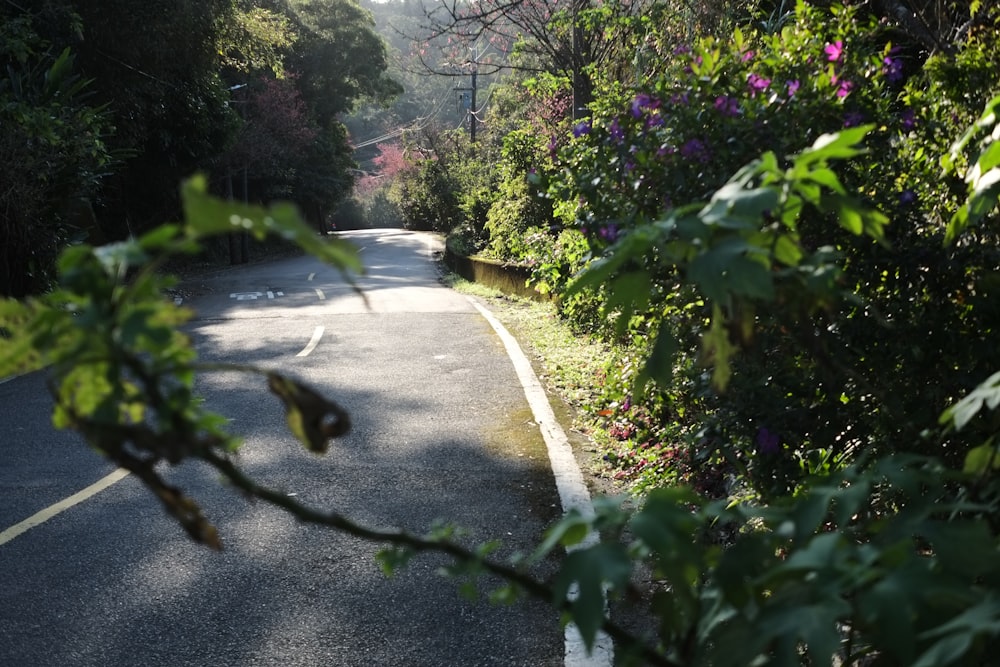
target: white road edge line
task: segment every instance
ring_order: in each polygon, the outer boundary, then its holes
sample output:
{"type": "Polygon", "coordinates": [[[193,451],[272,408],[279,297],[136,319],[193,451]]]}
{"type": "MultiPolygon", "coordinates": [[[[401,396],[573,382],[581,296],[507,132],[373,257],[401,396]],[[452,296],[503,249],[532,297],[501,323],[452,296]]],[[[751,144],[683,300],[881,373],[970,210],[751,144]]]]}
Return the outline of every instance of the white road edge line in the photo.
{"type": "MultiPolygon", "coordinates": [[[[550,460],[564,513],[574,508],[587,517],[593,514],[591,498],[567,437],[556,418],[547,397],[545,390],[516,340],[493,314],[472,297],[466,297],[480,314],[488,321],[503,343],[516,371],[535,419],[539,426],[548,450],[550,460]]],[[[582,638],[573,624],[568,624],[565,631],[565,667],[612,667],[614,651],[612,639],[602,632],[598,634],[592,653],[588,655],[582,638]]],[[[597,544],[598,536],[592,533],[575,548],[585,548],[597,544]]]]}
{"type": "Polygon", "coordinates": [[[0,532],[0,546],[10,541],[32,528],[38,526],[62,512],[86,500],[114,484],[129,475],[129,471],[119,468],[97,482],[70,496],[38,512],[32,516],[0,532]]]}
{"type": "Polygon", "coordinates": [[[309,355],[317,346],[325,331],[325,327],[321,325],[316,327],[310,340],[306,346],[295,356],[300,357],[304,357],[309,355]]]}

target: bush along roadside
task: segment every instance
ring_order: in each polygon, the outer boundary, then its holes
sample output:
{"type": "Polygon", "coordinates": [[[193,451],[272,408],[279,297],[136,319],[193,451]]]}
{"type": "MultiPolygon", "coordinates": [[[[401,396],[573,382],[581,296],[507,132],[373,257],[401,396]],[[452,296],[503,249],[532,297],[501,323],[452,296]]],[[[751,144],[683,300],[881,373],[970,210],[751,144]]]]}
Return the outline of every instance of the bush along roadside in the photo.
{"type": "Polygon", "coordinates": [[[995,225],[979,225],[955,243],[951,215],[962,207],[967,185],[955,171],[943,173],[940,160],[1000,86],[1000,55],[995,26],[980,14],[968,38],[951,53],[928,57],[895,42],[885,25],[862,19],[850,7],[821,10],[799,2],[794,19],[776,33],[736,31],[729,43],[708,38],[657,53],[667,65],[647,73],[640,87],[603,82],[590,118],[579,122],[557,152],[557,170],[539,170],[534,181],[552,200],[575,207],[576,225],[547,240],[554,252],[536,270],[536,281],[555,286],[563,313],[581,330],[608,340],[618,355],[607,368],[604,397],[593,407],[614,475],[641,491],[682,479],[713,495],[761,497],[788,492],[810,475],[842,466],[859,457],[900,452],[941,456],[958,465],[970,441],[949,443],[944,451],[922,437],[937,414],[1000,364],[988,338],[997,325],[997,311],[991,307],[1000,257],[995,225]],[[804,175],[799,209],[782,215],[765,206],[762,221],[735,223],[713,199],[718,218],[695,236],[685,204],[759,182],[762,152],[769,174],[804,175]],[[825,132],[848,135],[865,127],[862,153],[833,167],[815,159],[817,139],[825,132]],[[566,290],[580,269],[611,265],[614,269],[566,290]],[[728,171],[734,163],[752,165],[735,180],[728,171]],[[611,249],[629,259],[616,263],[604,255],[611,249]],[[695,253],[696,246],[718,242],[710,253],[695,253]],[[611,276],[622,286],[616,295],[608,291],[611,276]],[[663,230],[676,223],[676,238],[663,230]]]}

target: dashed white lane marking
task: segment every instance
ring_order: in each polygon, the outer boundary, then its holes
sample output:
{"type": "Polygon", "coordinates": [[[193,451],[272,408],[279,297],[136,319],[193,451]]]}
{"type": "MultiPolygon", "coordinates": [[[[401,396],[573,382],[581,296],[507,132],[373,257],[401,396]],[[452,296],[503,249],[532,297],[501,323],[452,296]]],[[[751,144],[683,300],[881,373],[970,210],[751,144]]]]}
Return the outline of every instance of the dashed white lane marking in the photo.
{"type": "Polygon", "coordinates": [[[325,326],[317,326],[315,329],[312,337],[304,349],[295,356],[300,357],[304,357],[309,355],[317,346],[325,331],[325,326]]]}
{"type": "MultiPolygon", "coordinates": [[[[471,297],[466,297],[489,323],[502,341],[512,362],[536,421],[540,427],[548,452],[562,506],[564,512],[575,509],[585,516],[593,516],[593,509],[589,493],[567,437],[556,419],[544,389],[527,358],[514,338],[492,313],[471,297]]],[[[612,667],[614,651],[612,639],[600,632],[589,656],[581,636],[573,624],[567,624],[565,632],[565,667],[612,667]]],[[[593,531],[586,539],[574,548],[585,548],[597,544],[598,536],[593,531]]]]}
{"type": "Polygon", "coordinates": [[[316,294],[319,300],[325,300],[325,295],[323,291],[319,288],[314,288],[316,294]]]}
{"type": "Polygon", "coordinates": [[[95,483],[87,487],[73,495],[38,512],[32,516],[0,532],[0,545],[10,541],[32,528],[38,526],[62,512],[86,500],[114,484],[129,475],[129,471],[119,468],[95,483]]]}
{"type": "Polygon", "coordinates": [[[309,281],[313,281],[316,275],[315,271],[314,273],[310,273],[307,279],[309,281]]]}

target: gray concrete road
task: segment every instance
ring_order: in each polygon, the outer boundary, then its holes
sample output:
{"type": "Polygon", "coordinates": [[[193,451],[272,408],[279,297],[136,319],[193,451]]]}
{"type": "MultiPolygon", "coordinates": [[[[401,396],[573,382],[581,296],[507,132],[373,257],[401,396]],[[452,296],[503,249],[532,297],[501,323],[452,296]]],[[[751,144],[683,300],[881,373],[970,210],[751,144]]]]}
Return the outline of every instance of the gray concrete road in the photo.
{"type": "MultiPolygon", "coordinates": [[[[240,462],[257,478],[315,507],[335,509],[372,526],[397,526],[420,532],[442,517],[468,529],[470,543],[500,536],[506,552],[528,549],[560,511],[542,440],[501,342],[467,299],[437,284],[431,256],[440,246],[434,236],[397,231],[347,233],[361,247],[368,274],[360,280],[368,304],[346,286],[337,272],[305,257],[237,268],[199,279],[188,303],[200,313],[189,329],[203,358],[275,368],[309,382],[351,411],[354,427],[324,458],[307,454],[284,432],[282,408],[258,380],[229,373],[205,377],[199,385],[211,408],[231,418],[233,430],[247,436],[240,462]]],[[[262,503],[252,503],[223,486],[209,471],[182,465],[171,477],[198,499],[221,532],[226,551],[216,554],[190,542],[135,479],[126,477],[0,546],[0,664],[15,667],[112,666],[326,666],[563,665],[563,636],[556,615],[546,605],[530,601],[503,608],[460,598],[455,583],[436,574],[441,558],[419,557],[395,579],[385,579],[374,560],[377,546],[324,529],[300,524],[262,503]]],[[[42,375],[35,374],[0,383],[0,531],[100,480],[113,470],[71,436],[51,429],[42,375]]]]}

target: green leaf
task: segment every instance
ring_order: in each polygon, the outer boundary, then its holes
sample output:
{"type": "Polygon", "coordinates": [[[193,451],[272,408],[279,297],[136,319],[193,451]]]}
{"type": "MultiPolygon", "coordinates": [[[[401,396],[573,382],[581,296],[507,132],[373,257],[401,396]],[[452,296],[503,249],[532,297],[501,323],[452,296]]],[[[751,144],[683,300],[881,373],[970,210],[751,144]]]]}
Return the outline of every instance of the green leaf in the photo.
{"type": "Polygon", "coordinates": [[[797,240],[788,234],[780,234],[775,238],[772,251],[775,260],[789,267],[795,267],[799,265],[803,257],[803,252],[797,240]]]}
{"type": "Polygon", "coordinates": [[[379,550],[376,554],[376,560],[379,564],[385,576],[390,577],[394,576],[397,571],[406,566],[415,554],[413,550],[406,547],[398,546],[393,546],[379,550]]]}
{"type": "Polygon", "coordinates": [[[821,199],[819,207],[822,211],[835,213],[841,226],[856,235],[864,234],[880,242],[885,242],[884,229],[889,220],[885,215],[878,211],[865,206],[852,197],[827,193],[821,199]]]}
{"type": "Polygon", "coordinates": [[[1000,452],[997,447],[993,442],[991,438],[988,442],[970,450],[966,455],[963,467],[963,471],[970,474],[981,475],[993,470],[1000,469],[1000,452]]]}
{"type": "Polygon", "coordinates": [[[966,177],[967,182],[974,185],[980,181],[988,172],[992,170],[1000,164],[1000,142],[991,142],[980,155],[966,177]]]}
{"type": "Polygon", "coordinates": [[[934,644],[922,654],[916,661],[912,663],[911,667],[945,667],[962,658],[972,645],[973,637],[967,634],[957,634],[949,636],[934,644]]]}
{"type": "Polygon", "coordinates": [[[713,307],[713,313],[709,330],[702,336],[702,352],[705,362],[713,367],[712,380],[712,386],[719,392],[725,391],[732,374],[730,360],[738,349],[730,340],[721,309],[717,305],[713,307]]]}
{"type": "Polygon", "coordinates": [[[967,658],[967,653],[981,637],[996,637],[1000,632],[1000,602],[990,597],[969,608],[945,623],[920,635],[921,640],[943,637],[923,653],[912,667],[943,667],[967,658]]]}
{"type": "Polygon", "coordinates": [[[836,174],[830,168],[817,168],[807,173],[804,178],[814,182],[830,190],[839,194],[846,195],[846,191],[836,174]]]}
{"type": "Polygon", "coordinates": [[[637,396],[643,395],[645,387],[649,381],[654,381],[662,387],[669,387],[673,377],[673,363],[679,349],[678,343],[662,322],[650,352],[635,380],[633,391],[637,396]]]}
{"type": "Polygon", "coordinates": [[[571,620],[578,628],[588,650],[592,649],[598,632],[603,624],[606,614],[605,585],[618,589],[624,588],[631,574],[632,562],[624,545],[617,543],[600,543],[591,547],[572,552],[566,558],[554,584],[554,594],[557,600],[570,599],[571,620]]]}
{"type": "Polygon", "coordinates": [[[829,159],[842,159],[854,157],[865,152],[865,149],[856,147],[874,127],[873,123],[852,128],[846,129],[836,133],[821,135],[812,146],[793,158],[795,165],[806,164],[811,164],[829,159]]]}
{"type": "Polygon", "coordinates": [[[1000,403],[1000,372],[996,372],[972,391],[965,397],[945,410],[939,418],[939,423],[946,424],[950,422],[956,431],[960,430],[974,417],[980,412],[984,405],[991,410],[995,410],[1000,403]]]}
{"type": "Polygon", "coordinates": [[[952,572],[959,576],[973,578],[980,576],[997,568],[997,552],[995,540],[985,522],[978,521],[957,520],[946,522],[940,521],[926,522],[922,527],[923,537],[929,541],[937,558],[939,568],[947,572],[952,572]]]}
{"type": "Polygon", "coordinates": [[[591,528],[590,520],[575,509],[569,511],[555,524],[546,531],[545,537],[528,560],[530,562],[538,562],[545,558],[556,546],[573,546],[582,542],[590,532],[591,528]]]}
{"type": "Polygon", "coordinates": [[[646,271],[635,271],[616,276],[612,280],[607,299],[607,303],[610,309],[618,309],[619,313],[616,324],[616,328],[619,335],[624,332],[633,313],[642,311],[648,307],[651,296],[652,282],[650,274],[646,271]]]}
{"type": "Polygon", "coordinates": [[[32,371],[42,367],[44,363],[42,355],[28,329],[36,318],[35,309],[40,307],[37,303],[29,304],[12,299],[0,298],[0,378],[32,371]]]}
{"type": "Polygon", "coordinates": [[[708,205],[699,213],[699,217],[707,224],[727,229],[752,229],[757,226],[751,221],[762,219],[765,213],[774,211],[780,203],[780,193],[776,188],[766,187],[747,189],[737,183],[729,182],[714,193],[708,205]]]}
{"type": "MultiPolygon", "coordinates": [[[[829,665],[837,653],[841,638],[838,632],[838,621],[842,620],[842,614],[846,605],[824,602],[817,604],[782,604],[778,606],[772,605],[759,617],[757,625],[766,636],[785,644],[785,650],[792,654],[796,653],[796,642],[788,641],[799,636],[805,644],[810,658],[809,664],[820,665],[829,665]]],[[[802,661],[789,659],[788,664],[801,665],[802,661]]]]}
{"type": "Polygon", "coordinates": [[[968,144],[980,131],[996,124],[997,112],[1000,107],[1000,94],[989,101],[980,117],[963,135],[960,139],[953,143],[948,155],[944,156],[941,161],[946,172],[952,171],[957,160],[968,144]]]}
{"type": "Polygon", "coordinates": [[[758,247],[741,238],[733,236],[725,239],[695,257],[687,267],[687,276],[710,301],[725,302],[731,294],[740,294],[755,298],[769,300],[774,298],[774,283],[770,270],[760,262],[746,257],[747,252],[761,251],[758,247]]]}
{"type": "Polygon", "coordinates": [[[801,571],[812,572],[826,570],[832,568],[838,559],[839,553],[846,543],[845,539],[840,533],[821,533],[812,538],[804,548],[794,550],[787,559],[770,573],[769,577],[782,577],[791,571],[801,571]]]}
{"type": "Polygon", "coordinates": [[[885,577],[871,585],[861,588],[858,592],[857,607],[865,623],[871,627],[880,628],[880,645],[901,664],[908,664],[913,660],[915,653],[915,632],[914,621],[916,617],[915,599],[926,582],[927,573],[925,568],[909,566],[901,568],[894,568],[888,571],[885,577]]]}

